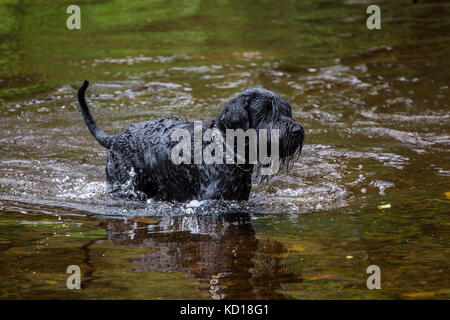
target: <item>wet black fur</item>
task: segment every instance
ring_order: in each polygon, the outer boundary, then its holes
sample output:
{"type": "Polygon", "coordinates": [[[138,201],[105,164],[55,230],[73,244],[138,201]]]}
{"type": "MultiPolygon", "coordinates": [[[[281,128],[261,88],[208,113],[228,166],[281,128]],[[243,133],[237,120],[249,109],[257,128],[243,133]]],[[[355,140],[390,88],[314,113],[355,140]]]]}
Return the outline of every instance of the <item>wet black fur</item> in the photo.
{"type": "MultiPolygon", "coordinates": [[[[109,150],[106,166],[106,174],[108,187],[111,193],[116,195],[136,197],[140,199],[153,198],[163,200],[174,200],[179,201],[215,199],[238,200],[248,200],[252,183],[253,164],[213,164],[174,164],[171,159],[172,148],[178,143],[170,139],[173,130],[183,128],[190,132],[193,140],[194,123],[174,118],[152,120],[132,125],[114,137],[106,134],[96,125],[89,111],[84,96],[89,83],[85,81],[78,92],[78,99],[82,114],[88,128],[99,143],[109,150]]],[[[283,164],[287,167],[295,155],[300,154],[304,137],[303,127],[293,119],[290,105],[283,99],[274,93],[265,89],[249,88],[229,101],[215,119],[203,123],[202,132],[209,128],[217,127],[225,138],[225,129],[267,129],[276,128],[280,129],[280,156],[283,164]]],[[[255,173],[259,173],[260,165],[255,173]]]]}

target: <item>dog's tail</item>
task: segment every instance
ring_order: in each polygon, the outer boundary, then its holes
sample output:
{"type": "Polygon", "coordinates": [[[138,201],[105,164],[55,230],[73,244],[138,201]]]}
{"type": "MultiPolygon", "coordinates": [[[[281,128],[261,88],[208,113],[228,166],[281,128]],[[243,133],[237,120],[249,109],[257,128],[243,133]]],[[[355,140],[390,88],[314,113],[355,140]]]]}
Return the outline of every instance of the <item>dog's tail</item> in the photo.
{"type": "Polygon", "coordinates": [[[91,114],[86,103],[85,98],[85,92],[89,84],[89,83],[86,79],[82,86],[78,91],[78,100],[81,111],[86,124],[92,134],[99,143],[104,147],[109,149],[111,146],[114,138],[106,134],[98,127],[91,114]]]}

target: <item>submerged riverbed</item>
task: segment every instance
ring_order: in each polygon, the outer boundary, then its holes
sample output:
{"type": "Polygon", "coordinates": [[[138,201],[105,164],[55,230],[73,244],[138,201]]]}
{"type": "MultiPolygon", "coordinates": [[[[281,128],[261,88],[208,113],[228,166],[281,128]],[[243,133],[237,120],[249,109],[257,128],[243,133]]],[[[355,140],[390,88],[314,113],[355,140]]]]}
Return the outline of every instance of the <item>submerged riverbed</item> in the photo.
{"type": "Polygon", "coordinates": [[[366,23],[368,1],[287,1],[275,2],[237,1],[85,1],[81,4],[82,30],[66,30],[66,8],[57,2],[8,0],[0,5],[0,298],[169,299],[382,299],[449,298],[450,120],[449,106],[450,4],[444,1],[399,1],[379,2],[382,12],[382,30],[367,30],[366,23]],[[76,91],[85,78],[92,82],[87,94],[95,120],[109,134],[117,133],[133,123],[173,115],[192,120],[208,120],[214,117],[229,98],[248,87],[263,87],[278,93],[291,103],[294,118],[306,128],[303,153],[288,174],[282,172],[268,183],[254,184],[249,202],[196,201],[182,204],[166,202],[127,202],[110,199],[106,193],[104,169],[107,153],[92,137],[81,118],[76,101],[76,91]],[[67,290],[67,266],[79,265],[82,273],[82,290],[67,290]],[[372,264],[381,267],[381,290],[368,290],[366,268],[372,264]]]}

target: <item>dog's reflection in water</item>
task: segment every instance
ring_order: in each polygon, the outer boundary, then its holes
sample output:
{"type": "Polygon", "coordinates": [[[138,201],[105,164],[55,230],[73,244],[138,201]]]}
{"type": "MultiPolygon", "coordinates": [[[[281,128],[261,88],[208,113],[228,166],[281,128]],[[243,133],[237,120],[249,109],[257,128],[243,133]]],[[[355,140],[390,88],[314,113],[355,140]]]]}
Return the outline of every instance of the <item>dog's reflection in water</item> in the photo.
{"type": "Polygon", "coordinates": [[[270,299],[283,298],[282,294],[278,292],[282,284],[301,281],[300,274],[288,271],[281,263],[281,256],[288,251],[283,244],[267,237],[261,240],[256,238],[250,217],[246,214],[234,214],[218,216],[184,216],[166,217],[155,219],[136,219],[125,221],[107,221],[108,238],[116,244],[152,249],[140,257],[129,260],[138,265],[136,272],[182,272],[207,285],[210,294],[213,299],[270,299]]]}

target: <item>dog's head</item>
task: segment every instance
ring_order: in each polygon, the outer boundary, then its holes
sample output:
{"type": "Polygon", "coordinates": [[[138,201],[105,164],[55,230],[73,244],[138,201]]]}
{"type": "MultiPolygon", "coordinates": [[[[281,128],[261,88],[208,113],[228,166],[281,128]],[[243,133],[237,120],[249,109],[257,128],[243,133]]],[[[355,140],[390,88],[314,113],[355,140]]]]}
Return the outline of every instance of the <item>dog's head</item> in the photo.
{"type": "Polygon", "coordinates": [[[289,165],[293,158],[301,153],[304,135],[303,126],[292,118],[292,109],[288,102],[276,94],[268,90],[256,88],[252,88],[244,91],[236,97],[229,101],[216,119],[216,124],[223,133],[227,129],[241,129],[245,131],[249,129],[255,129],[258,133],[259,140],[259,131],[266,128],[268,135],[268,150],[270,150],[271,133],[273,129],[279,129],[279,155],[283,163],[289,170],[289,165]]]}

